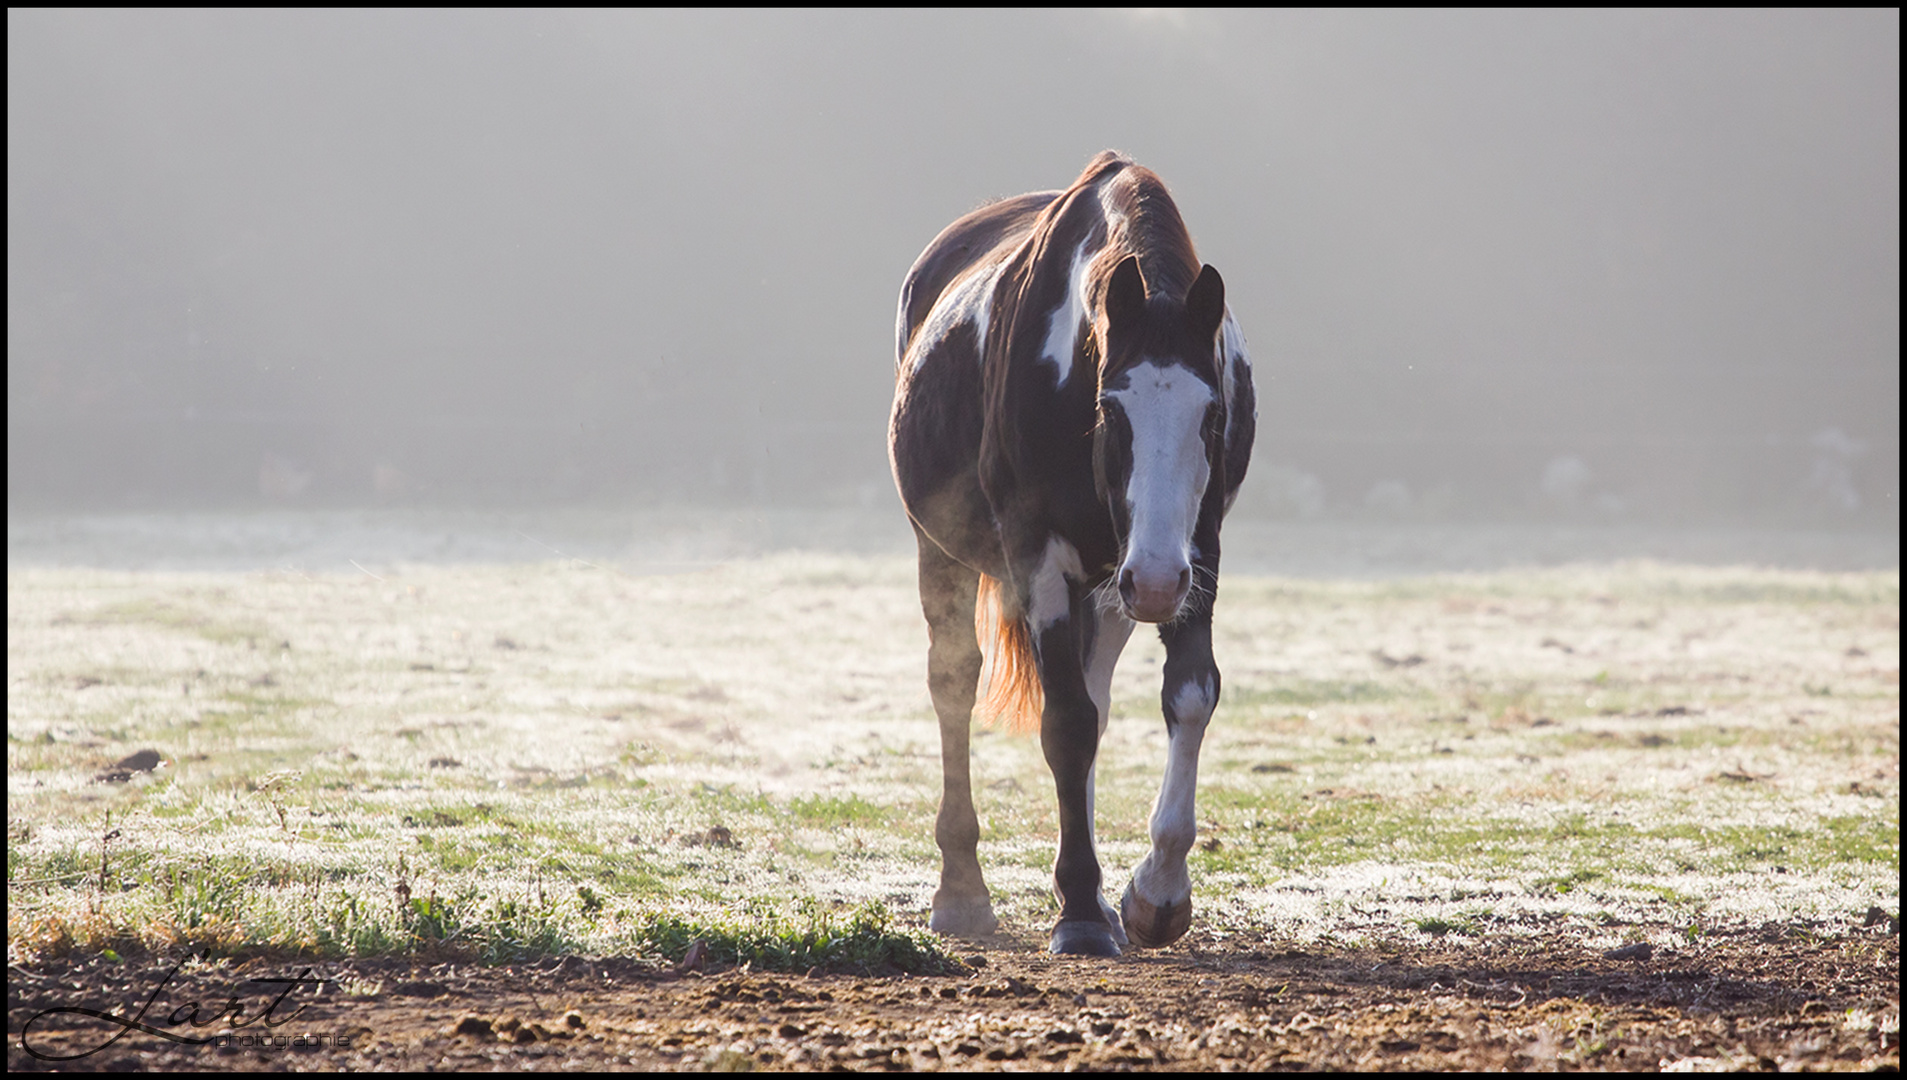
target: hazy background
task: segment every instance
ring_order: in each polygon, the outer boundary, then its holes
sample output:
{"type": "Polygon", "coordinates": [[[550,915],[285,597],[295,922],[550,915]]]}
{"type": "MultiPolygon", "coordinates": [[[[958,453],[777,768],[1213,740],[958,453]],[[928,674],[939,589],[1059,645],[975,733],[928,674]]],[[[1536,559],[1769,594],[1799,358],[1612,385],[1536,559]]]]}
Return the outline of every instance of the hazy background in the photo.
{"type": "Polygon", "coordinates": [[[8,11],[8,497],[10,510],[606,504],[878,508],[893,502],[884,453],[895,297],[904,271],[940,227],[989,198],[1065,185],[1097,149],[1123,149],[1164,176],[1254,346],[1261,433],[1241,516],[1288,520],[1527,521],[1899,531],[1899,12],[1468,13],[102,12],[8,11]]]}

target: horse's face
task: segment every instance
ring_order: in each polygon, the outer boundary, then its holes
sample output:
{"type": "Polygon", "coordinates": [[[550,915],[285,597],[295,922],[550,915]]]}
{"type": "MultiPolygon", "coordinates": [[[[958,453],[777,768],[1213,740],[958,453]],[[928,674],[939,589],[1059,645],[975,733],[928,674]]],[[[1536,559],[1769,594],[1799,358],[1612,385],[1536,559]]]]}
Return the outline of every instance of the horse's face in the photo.
{"type": "Polygon", "coordinates": [[[1225,406],[1218,373],[1216,336],[1225,311],[1222,280],[1212,267],[1205,266],[1181,303],[1147,295],[1136,258],[1126,257],[1109,278],[1099,333],[1102,353],[1094,459],[1098,490],[1110,511],[1120,540],[1120,560],[1114,579],[1123,613],[1139,622],[1166,623],[1179,616],[1193,585],[1193,539],[1205,493],[1221,464],[1225,406]]]}

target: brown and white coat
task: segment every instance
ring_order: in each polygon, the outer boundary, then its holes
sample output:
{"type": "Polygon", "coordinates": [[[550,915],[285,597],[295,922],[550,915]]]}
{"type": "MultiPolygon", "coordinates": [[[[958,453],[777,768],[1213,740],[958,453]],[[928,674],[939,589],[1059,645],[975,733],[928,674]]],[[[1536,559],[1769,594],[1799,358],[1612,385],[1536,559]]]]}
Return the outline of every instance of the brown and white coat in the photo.
{"type": "Polygon", "coordinates": [[[890,427],[890,455],[900,493],[918,537],[921,597],[930,628],[929,680],[942,731],[944,792],[936,833],[944,861],[930,925],[943,933],[988,933],[997,925],[977,860],[978,826],[971,799],[967,737],[984,662],[975,615],[990,626],[989,708],[996,714],[1037,716],[1043,751],[1055,777],[1062,827],[1054,881],[1063,909],[1051,942],[1054,952],[1115,954],[1121,944],[1162,945],[1190,926],[1190,882],[1184,861],[1195,836],[1194,792],[1199,745],[1219,695],[1220,677],[1211,652],[1211,619],[1218,574],[1220,525],[1249,463],[1256,418],[1250,362],[1216,270],[1201,265],[1176,207],[1158,176],[1111,152],[1099,154],[1069,188],[990,203],[948,226],[916,261],[901,291],[897,330],[898,383],[890,427]],[[1136,621],[1157,623],[1167,652],[1161,700],[1171,741],[1166,775],[1151,820],[1152,845],[1117,910],[1104,901],[1093,837],[1093,762],[1108,716],[1111,672],[1136,621]]]}

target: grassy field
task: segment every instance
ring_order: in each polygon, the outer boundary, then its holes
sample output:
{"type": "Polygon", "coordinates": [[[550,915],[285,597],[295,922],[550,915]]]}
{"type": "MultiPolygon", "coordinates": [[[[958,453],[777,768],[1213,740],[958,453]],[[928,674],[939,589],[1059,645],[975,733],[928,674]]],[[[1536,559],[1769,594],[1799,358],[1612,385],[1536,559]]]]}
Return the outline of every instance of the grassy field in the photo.
{"type": "MultiPolygon", "coordinates": [[[[482,567],[403,565],[344,575],[10,569],[8,576],[8,892],[10,960],[184,946],[362,957],[447,952],[491,962],[561,954],[677,956],[693,936],[721,931],[735,959],[798,969],[816,961],[934,963],[922,926],[937,872],[938,748],[910,559],[785,554],[675,575],[636,577],[577,561],[482,567]]],[[[1683,943],[1721,925],[1778,923],[1830,940],[1874,909],[1899,914],[1899,572],[1826,574],[1632,564],[1354,583],[1227,577],[1220,588],[1217,649],[1226,689],[1204,753],[1193,877],[1202,926],[1242,941],[1338,943],[1404,938],[1458,945],[1565,932],[1591,947],[1683,943]]],[[[983,730],[975,743],[983,861],[1007,927],[1042,932],[1053,919],[1054,798],[1036,741],[983,730]]],[[[1099,772],[1099,836],[1113,896],[1145,849],[1145,817],[1164,763],[1156,639],[1138,633],[1121,666],[1099,772]]]]}

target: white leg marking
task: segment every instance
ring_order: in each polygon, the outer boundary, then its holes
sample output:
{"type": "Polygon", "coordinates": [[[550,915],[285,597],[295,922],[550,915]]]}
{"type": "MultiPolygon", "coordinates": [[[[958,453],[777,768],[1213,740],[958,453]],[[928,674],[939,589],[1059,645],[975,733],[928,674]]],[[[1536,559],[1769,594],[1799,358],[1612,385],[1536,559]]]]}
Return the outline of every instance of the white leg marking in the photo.
{"type": "Polygon", "coordinates": [[[1030,582],[1029,617],[1035,632],[1069,616],[1071,603],[1068,579],[1079,579],[1083,573],[1077,550],[1064,540],[1054,535],[1050,539],[1030,582]]]}
{"type": "Polygon", "coordinates": [[[1086,672],[1087,689],[1098,711],[1099,732],[1103,736],[1109,722],[1110,686],[1116,664],[1134,628],[1134,623],[1115,610],[1104,610],[1097,613],[1097,622],[1093,650],[1086,672]]]}
{"type": "Polygon", "coordinates": [[[1133,874],[1133,888],[1141,899],[1158,906],[1189,901],[1191,886],[1185,860],[1196,837],[1196,789],[1198,762],[1202,738],[1216,702],[1215,687],[1208,681],[1184,684],[1171,702],[1176,722],[1172,729],[1164,778],[1150,821],[1152,849],[1133,874]]]}
{"type": "Polygon", "coordinates": [[[1067,382],[1078,345],[1079,334],[1085,327],[1087,304],[1085,292],[1088,281],[1087,270],[1098,250],[1090,236],[1078,245],[1071,261],[1066,294],[1059,307],[1051,313],[1042,355],[1056,366],[1056,384],[1062,386],[1067,382]]]}
{"type": "MultiPolygon", "coordinates": [[[[1093,650],[1086,672],[1087,689],[1098,711],[1098,732],[1102,739],[1109,723],[1110,685],[1116,664],[1135,624],[1116,612],[1099,612],[1093,650]]],[[[1088,777],[1088,810],[1089,826],[1096,824],[1094,804],[1096,762],[1088,777]]],[[[1097,833],[1089,833],[1089,838],[1095,837],[1097,833]]]]}
{"type": "Polygon", "coordinates": [[[1202,727],[1209,718],[1216,705],[1216,697],[1211,679],[1203,679],[1196,681],[1189,681],[1180,686],[1172,701],[1174,720],[1180,724],[1191,723],[1202,727]]]}

